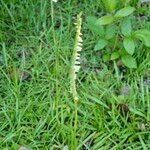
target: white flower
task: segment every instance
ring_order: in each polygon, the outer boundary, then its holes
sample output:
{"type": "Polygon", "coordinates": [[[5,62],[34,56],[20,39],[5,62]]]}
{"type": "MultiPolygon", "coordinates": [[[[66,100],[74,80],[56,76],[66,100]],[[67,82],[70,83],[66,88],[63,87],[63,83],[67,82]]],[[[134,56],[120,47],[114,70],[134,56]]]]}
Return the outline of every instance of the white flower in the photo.
{"type": "Polygon", "coordinates": [[[75,73],[79,72],[80,68],[80,66],[75,65],[74,68],[75,73]]]}
{"type": "Polygon", "coordinates": [[[65,145],[63,148],[63,150],[69,150],[68,145],[65,145]]]}
{"type": "Polygon", "coordinates": [[[150,0],[141,0],[141,3],[145,3],[150,1],[150,0]]]}
{"type": "Polygon", "coordinates": [[[58,2],[58,0],[51,0],[54,2],[58,2]]]}

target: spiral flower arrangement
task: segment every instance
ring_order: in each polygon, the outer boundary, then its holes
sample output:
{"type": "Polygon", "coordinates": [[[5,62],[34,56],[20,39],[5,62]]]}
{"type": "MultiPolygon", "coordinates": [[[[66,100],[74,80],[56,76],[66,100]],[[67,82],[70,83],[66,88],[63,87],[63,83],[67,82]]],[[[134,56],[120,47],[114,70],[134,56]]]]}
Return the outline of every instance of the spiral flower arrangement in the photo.
{"type": "Polygon", "coordinates": [[[77,73],[79,72],[80,68],[80,53],[82,49],[82,43],[83,41],[81,35],[82,35],[81,30],[82,20],[81,15],[82,17],[82,13],[81,13],[77,15],[77,20],[75,24],[76,28],[76,35],[74,47],[72,58],[71,75],[70,73],[71,84],[71,88],[70,86],[71,92],[73,96],[74,101],[78,101],[78,97],[77,93],[76,86],[77,73]]]}

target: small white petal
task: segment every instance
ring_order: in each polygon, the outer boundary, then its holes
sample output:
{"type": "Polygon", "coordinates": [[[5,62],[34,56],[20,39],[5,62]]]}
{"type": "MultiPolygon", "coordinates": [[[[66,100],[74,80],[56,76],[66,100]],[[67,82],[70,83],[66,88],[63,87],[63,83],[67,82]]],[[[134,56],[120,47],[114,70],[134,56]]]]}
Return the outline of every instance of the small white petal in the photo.
{"type": "Polygon", "coordinates": [[[21,150],[30,150],[26,147],[22,146],[18,149],[21,150]]]}
{"type": "Polygon", "coordinates": [[[74,66],[75,73],[76,72],[78,72],[80,68],[80,66],[74,66]]]}
{"type": "Polygon", "coordinates": [[[78,39],[79,42],[83,42],[82,38],[80,36],[78,39]]]}
{"type": "Polygon", "coordinates": [[[141,0],[141,3],[145,3],[150,1],[150,0],[141,0]]]}
{"type": "Polygon", "coordinates": [[[81,58],[78,56],[77,55],[76,60],[79,60],[81,58]]]}
{"type": "Polygon", "coordinates": [[[63,150],[69,150],[68,145],[65,145],[63,148],[63,150]]]}
{"type": "Polygon", "coordinates": [[[83,44],[79,42],[78,41],[78,46],[80,46],[80,48],[83,44]]]}
{"type": "Polygon", "coordinates": [[[58,0],[51,0],[54,2],[58,2],[58,0]]]}
{"type": "Polygon", "coordinates": [[[75,57],[76,55],[76,57],[80,57],[80,53],[76,53],[75,57]]]}
{"type": "Polygon", "coordinates": [[[81,51],[82,49],[82,48],[79,44],[77,47],[77,51],[81,51]]]}

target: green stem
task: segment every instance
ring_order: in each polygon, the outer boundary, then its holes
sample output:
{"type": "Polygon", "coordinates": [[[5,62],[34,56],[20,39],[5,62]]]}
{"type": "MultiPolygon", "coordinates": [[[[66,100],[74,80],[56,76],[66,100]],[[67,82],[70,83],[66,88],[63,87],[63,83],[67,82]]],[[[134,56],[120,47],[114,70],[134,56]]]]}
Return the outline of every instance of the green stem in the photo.
{"type": "MultiPolygon", "coordinates": [[[[54,108],[58,108],[57,105],[58,107],[59,99],[59,95],[58,90],[59,92],[58,81],[58,69],[57,71],[59,64],[57,57],[60,56],[58,54],[58,50],[56,48],[57,42],[55,33],[54,22],[54,14],[53,1],[51,0],[51,14],[52,28],[52,32],[54,45],[55,57],[55,70],[54,68],[55,72],[55,80],[56,78],[55,85],[55,91],[56,89],[55,93],[56,91],[55,96],[55,101],[54,108]]],[[[58,109],[56,109],[57,118],[56,118],[58,122],[60,122],[58,118],[59,114],[58,116],[58,109]]]]}

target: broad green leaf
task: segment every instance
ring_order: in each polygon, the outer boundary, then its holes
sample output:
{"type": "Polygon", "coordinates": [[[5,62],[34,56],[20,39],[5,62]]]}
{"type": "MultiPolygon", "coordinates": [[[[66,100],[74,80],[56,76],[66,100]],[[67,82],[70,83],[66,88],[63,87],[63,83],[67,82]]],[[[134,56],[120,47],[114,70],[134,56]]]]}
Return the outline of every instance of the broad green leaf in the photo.
{"type": "Polygon", "coordinates": [[[125,7],[116,12],[115,17],[125,17],[131,14],[135,11],[135,8],[130,6],[126,7],[125,7]]]}
{"type": "Polygon", "coordinates": [[[133,39],[129,38],[124,38],[123,43],[123,45],[127,53],[130,53],[128,54],[133,55],[135,50],[135,44],[133,39]]]}
{"type": "Polygon", "coordinates": [[[131,22],[131,21],[129,17],[125,17],[127,18],[124,18],[121,24],[121,31],[124,36],[130,36],[132,31],[131,22]]]}
{"type": "Polygon", "coordinates": [[[118,0],[103,0],[103,3],[105,7],[106,11],[111,12],[113,12],[115,10],[118,0]]]}
{"type": "Polygon", "coordinates": [[[87,25],[90,30],[97,34],[101,36],[104,36],[104,27],[102,26],[96,25],[97,18],[92,16],[88,16],[87,19],[87,25]]]}
{"type": "Polygon", "coordinates": [[[150,31],[145,29],[140,29],[142,30],[135,31],[133,35],[134,35],[134,37],[141,40],[145,46],[150,47],[150,31]]]}
{"type": "Polygon", "coordinates": [[[119,52],[115,51],[117,52],[113,52],[111,55],[111,58],[109,59],[114,60],[119,58],[119,52]]]}
{"type": "Polygon", "coordinates": [[[108,25],[106,29],[106,31],[105,35],[106,33],[105,37],[106,39],[110,39],[114,37],[115,36],[116,26],[114,25],[108,25]]]}
{"type": "Polygon", "coordinates": [[[103,49],[108,43],[108,41],[104,39],[100,39],[97,43],[94,48],[95,51],[103,49]]]}
{"type": "Polygon", "coordinates": [[[122,57],[122,61],[125,66],[129,68],[137,68],[137,63],[135,59],[136,58],[134,58],[130,55],[125,55],[123,56],[122,57]]]}
{"type": "Polygon", "coordinates": [[[124,48],[120,49],[119,53],[121,57],[128,54],[124,48]]]}
{"type": "Polygon", "coordinates": [[[106,54],[102,56],[104,57],[102,58],[104,62],[108,62],[110,59],[110,54],[106,54]]]}
{"type": "MultiPolygon", "coordinates": [[[[127,5],[131,0],[121,0],[121,2],[123,5],[127,5]]],[[[140,0],[136,0],[138,1],[140,0]]]]}
{"type": "Polygon", "coordinates": [[[104,17],[99,18],[96,23],[98,25],[105,25],[110,24],[114,21],[114,17],[112,16],[102,16],[104,17]]]}

